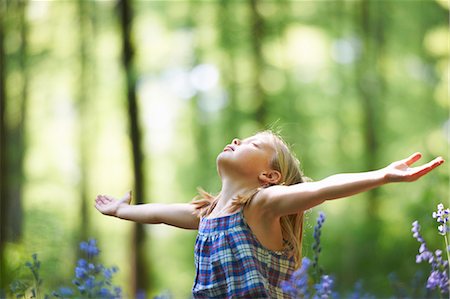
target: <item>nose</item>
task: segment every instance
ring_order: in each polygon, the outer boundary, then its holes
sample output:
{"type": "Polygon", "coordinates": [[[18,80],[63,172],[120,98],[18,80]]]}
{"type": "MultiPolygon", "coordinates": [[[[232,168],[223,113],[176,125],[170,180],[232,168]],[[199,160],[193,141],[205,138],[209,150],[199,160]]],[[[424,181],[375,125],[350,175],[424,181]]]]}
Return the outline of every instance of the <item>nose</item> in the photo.
{"type": "Polygon", "coordinates": [[[232,144],[236,145],[240,145],[241,143],[240,139],[236,138],[234,140],[233,138],[232,144]]]}

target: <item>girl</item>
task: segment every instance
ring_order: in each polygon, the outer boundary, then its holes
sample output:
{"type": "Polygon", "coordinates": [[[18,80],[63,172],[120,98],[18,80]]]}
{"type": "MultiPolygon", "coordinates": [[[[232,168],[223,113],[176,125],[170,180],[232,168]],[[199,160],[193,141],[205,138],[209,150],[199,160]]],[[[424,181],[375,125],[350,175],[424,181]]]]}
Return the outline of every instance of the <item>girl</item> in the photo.
{"type": "Polygon", "coordinates": [[[359,173],[337,174],[316,182],[309,182],[302,172],[298,161],[289,150],[281,138],[270,131],[265,131],[243,140],[235,139],[217,156],[217,170],[222,182],[222,189],[216,197],[199,189],[199,195],[192,203],[130,205],[131,192],[121,199],[117,200],[109,196],[98,195],[94,206],[103,214],[142,223],[155,224],[162,223],[186,229],[198,229],[195,250],[196,275],[193,287],[193,298],[287,298],[280,288],[280,282],[288,279],[293,271],[298,268],[301,260],[301,249],[303,212],[328,200],[346,197],[392,182],[406,182],[415,181],[443,163],[443,159],[439,157],[423,166],[409,167],[421,158],[421,153],[416,153],[405,159],[395,162],[384,168],[374,171],[359,173]]]}

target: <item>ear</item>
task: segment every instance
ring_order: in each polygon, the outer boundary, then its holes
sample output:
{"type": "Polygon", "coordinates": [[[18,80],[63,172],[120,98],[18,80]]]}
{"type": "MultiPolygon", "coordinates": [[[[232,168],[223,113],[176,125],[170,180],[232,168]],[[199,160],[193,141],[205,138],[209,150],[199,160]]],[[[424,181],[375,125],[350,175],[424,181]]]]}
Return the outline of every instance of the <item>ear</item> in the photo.
{"type": "Polygon", "coordinates": [[[262,183],[264,185],[270,184],[269,185],[279,184],[281,180],[281,174],[279,171],[273,170],[269,170],[271,171],[266,171],[261,173],[258,178],[262,183]]]}

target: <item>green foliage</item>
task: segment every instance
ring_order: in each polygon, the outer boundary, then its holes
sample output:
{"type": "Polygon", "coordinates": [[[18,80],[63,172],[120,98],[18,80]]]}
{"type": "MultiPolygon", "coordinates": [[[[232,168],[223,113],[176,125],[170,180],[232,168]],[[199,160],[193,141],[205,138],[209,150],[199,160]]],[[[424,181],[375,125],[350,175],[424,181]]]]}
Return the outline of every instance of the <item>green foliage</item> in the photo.
{"type": "MultiPolygon", "coordinates": [[[[147,202],[187,202],[195,196],[196,187],[201,186],[214,193],[220,189],[214,158],[233,137],[241,137],[276,124],[299,157],[306,175],[317,180],[334,173],[369,170],[408,155],[414,149],[423,152],[425,160],[448,152],[448,48],[448,8],[435,1],[255,1],[258,19],[252,14],[251,1],[134,1],[135,17],[132,28],[138,84],[137,89],[144,142],[147,202]],[[206,65],[216,72],[197,73],[199,65],[206,65]],[[259,63],[255,63],[255,44],[260,50],[259,63]],[[253,24],[260,19],[257,38],[253,24]]],[[[96,225],[90,228],[106,246],[104,259],[117,261],[117,279],[126,283],[124,293],[129,293],[131,225],[101,216],[91,207],[81,216],[81,180],[87,182],[86,196],[93,200],[98,193],[121,194],[133,187],[130,143],[127,133],[126,95],[120,57],[121,47],[116,3],[112,1],[88,1],[85,32],[81,35],[77,1],[26,1],[26,70],[20,63],[21,40],[18,5],[1,3],[7,11],[4,21],[6,62],[7,120],[10,129],[21,119],[25,119],[25,160],[23,173],[10,169],[11,175],[22,178],[23,237],[20,244],[25,256],[37,251],[45,266],[42,277],[53,277],[48,283],[55,288],[71,277],[67,266],[77,259],[73,247],[87,218],[96,225]],[[27,111],[20,109],[20,88],[27,77],[27,111]],[[80,48],[81,36],[85,37],[87,68],[81,73],[80,48]],[[85,107],[81,109],[77,100],[82,82],[87,82],[85,107]],[[82,142],[88,145],[83,168],[80,149],[82,142]]],[[[412,280],[416,269],[406,257],[415,254],[416,244],[405,229],[414,218],[424,225],[431,223],[423,208],[430,198],[447,198],[449,171],[439,169],[419,182],[405,186],[387,186],[375,193],[326,204],[322,207],[328,216],[322,247],[335,249],[333,253],[321,255],[321,262],[340,279],[339,288],[350,290],[357,278],[363,278],[370,292],[383,296],[388,286],[385,277],[395,269],[402,280],[412,280]]],[[[192,250],[195,234],[152,227],[145,231],[151,236],[146,246],[152,259],[148,265],[155,276],[153,294],[165,289],[177,290],[179,297],[188,297],[194,274],[192,250]]],[[[6,260],[10,269],[17,267],[18,254],[6,249],[6,260]]],[[[311,220],[305,223],[305,255],[311,244],[311,220]]],[[[432,237],[429,246],[438,246],[432,237]]],[[[33,277],[26,286],[32,287],[33,277]]]]}
{"type": "Polygon", "coordinates": [[[28,268],[32,275],[23,275],[23,277],[16,277],[10,286],[10,290],[15,298],[32,298],[37,299],[54,297],[57,298],[78,298],[113,299],[121,297],[121,288],[113,285],[112,280],[114,274],[118,271],[118,267],[106,267],[98,262],[100,251],[94,238],[88,241],[80,243],[80,248],[82,255],[74,268],[74,275],[72,282],[75,288],[75,292],[71,287],[64,286],[60,286],[49,295],[44,293],[42,286],[43,281],[40,275],[41,267],[41,263],[38,259],[37,254],[32,254],[32,261],[25,262],[25,266],[28,268]]]}
{"type": "Polygon", "coordinates": [[[42,297],[41,291],[42,281],[39,274],[40,270],[40,262],[38,259],[37,254],[32,254],[32,261],[26,261],[25,265],[31,273],[31,278],[24,278],[13,281],[10,287],[11,291],[16,298],[32,298],[41,299],[42,297]]]}

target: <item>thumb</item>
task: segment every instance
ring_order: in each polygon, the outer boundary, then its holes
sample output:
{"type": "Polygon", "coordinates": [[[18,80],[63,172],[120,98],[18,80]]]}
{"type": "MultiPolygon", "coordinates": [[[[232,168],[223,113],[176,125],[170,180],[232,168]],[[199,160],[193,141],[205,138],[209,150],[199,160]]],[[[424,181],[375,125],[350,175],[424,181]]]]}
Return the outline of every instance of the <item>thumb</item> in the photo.
{"type": "Polygon", "coordinates": [[[129,191],[122,197],[121,201],[128,203],[130,203],[132,198],[132,192],[131,190],[129,191]]]}

